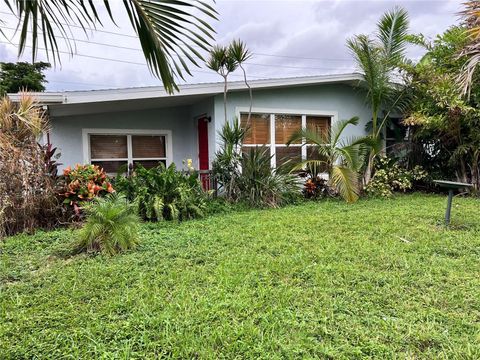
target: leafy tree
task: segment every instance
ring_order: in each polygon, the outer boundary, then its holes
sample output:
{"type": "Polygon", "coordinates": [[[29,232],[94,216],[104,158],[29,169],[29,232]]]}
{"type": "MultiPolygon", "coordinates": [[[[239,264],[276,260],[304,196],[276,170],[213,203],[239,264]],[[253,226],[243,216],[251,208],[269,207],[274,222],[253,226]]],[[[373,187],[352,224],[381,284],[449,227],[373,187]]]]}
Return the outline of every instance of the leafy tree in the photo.
{"type": "Polygon", "coordinates": [[[366,137],[349,139],[349,140],[342,139],[342,134],[346,127],[350,125],[358,125],[359,117],[354,117],[350,119],[337,122],[328,132],[319,134],[306,128],[300,130],[293,134],[288,143],[289,144],[299,140],[305,139],[307,144],[313,145],[317,153],[316,159],[307,160],[301,162],[294,167],[294,170],[309,169],[313,177],[317,177],[317,175],[325,170],[329,175],[329,185],[335,189],[347,202],[354,202],[358,199],[360,191],[360,178],[359,173],[364,163],[368,148],[371,144],[371,138],[366,137]]]}
{"type": "MultiPolygon", "coordinates": [[[[209,41],[213,39],[214,29],[201,17],[205,16],[209,19],[216,19],[216,10],[209,4],[209,0],[188,1],[184,0],[123,0],[123,4],[131,25],[138,36],[147,63],[152,73],[161,79],[166,90],[172,92],[178,89],[175,81],[179,78],[184,79],[184,72],[191,75],[187,62],[199,66],[195,57],[202,59],[202,55],[195,47],[208,51],[210,47],[209,41]]],[[[85,32],[103,25],[105,20],[101,15],[103,7],[111,21],[115,21],[111,6],[112,0],[95,1],[77,0],[62,1],[58,0],[4,0],[8,8],[18,19],[16,27],[20,30],[19,55],[23,53],[26,47],[32,46],[32,60],[36,60],[39,42],[42,41],[47,54],[52,56],[54,61],[60,61],[59,39],[63,39],[73,56],[72,26],[81,27],[85,32]]],[[[5,35],[0,28],[0,35],[5,35]]]]}
{"type": "Polygon", "coordinates": [[[369,183],[372,173],[374,156],[379,153],[382,134],[393,110],[402,106],[406,98],[403,89],[395,85],[395,77],[398,73],[398,69],[404,59],[404,55],[408,37],[408,28],[409,24],[407,12],[399,7],[384,14],[377,25],[377,30],[374,37],[363,35],[358,35],[347,41],[347,45],[353,54],[358,65],[362,71],[367,91],[367,101],[372,111],[372,124],[370,134],[377,144],[373,147],[368,159],[368,163],[364,178],[365,183],[369,183]]]}
{"type": "Polygon", "coordinates": [[[424,159],[422,165],[436,176],[449,178],[454,177],[461,182],[470,182],[480,189],[480,122],[480,77],[478,73],[472,75],[471,96],[467,98],[463,97],[461,89],[457,85],[456,79],[465,62],[468,55],[457,56],[469,41],[468,35],[463,27],[452,27],[439,37],[431,44],[427,44],[427,52],[419,62],[405,68],[410,78],[410,90],[414,99],[404,122],[409,125],[414,147],[413,157],[417,159],[424,159]]]}
{"type": "Polygon", "coordinates": [[[0,95],[4,95],[6,93],[17,93],[22,90],[26,90],[36,92],[40,92],[45,90],[44,84],[47,82],[43,71],[50,68],[50,63],[38,62],[32,64],[25,62],[12,63],[0,62],[0,95]]]}

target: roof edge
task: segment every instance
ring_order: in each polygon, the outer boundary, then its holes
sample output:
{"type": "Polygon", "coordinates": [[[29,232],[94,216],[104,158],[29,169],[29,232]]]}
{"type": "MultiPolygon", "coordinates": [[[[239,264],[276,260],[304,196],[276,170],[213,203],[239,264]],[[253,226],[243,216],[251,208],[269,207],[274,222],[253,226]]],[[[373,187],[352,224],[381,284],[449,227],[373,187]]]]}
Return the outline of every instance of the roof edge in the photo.
{"type": "MultiPolygon", "coordinates": [[[[177,97],[196,95],[215,95],[223,92],[224,83],[220,82],[214,83],[203,83],[179,85],[179,92],[172,94],[168,94],[162,86],[110,89],[82,91],[47,92],[31,93],[41,104],[73,104],[129,100],[152,98],[177,97]]],[[[264,89],[295,86],[304,86],[320,84],[360,82],[364,79],[362,73],[349,73],[345,74],[338,74],[298,77],[255,80],[248,81],[251,89],[264,89]]],[[[243,81],[233,81],[228,84],[228,91],[240,91],[248,89],[243,81]]],[[[12,101],[19,101],[21,94],[7,94],[12,101]]]]}

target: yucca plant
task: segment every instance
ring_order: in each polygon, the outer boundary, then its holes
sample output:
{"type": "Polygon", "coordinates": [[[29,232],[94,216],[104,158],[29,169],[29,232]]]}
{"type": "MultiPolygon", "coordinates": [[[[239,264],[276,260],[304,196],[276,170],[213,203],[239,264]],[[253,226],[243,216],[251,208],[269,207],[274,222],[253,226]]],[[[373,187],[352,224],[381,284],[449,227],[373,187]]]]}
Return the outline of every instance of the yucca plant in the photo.
{"type": "Polygon", "coordinates": [[[241,172],[238,179],[239,198],[254,207],[276,207],[284,203],[293,198],[300,193],[299,181],[296,175],[291,174],[272,169],[271,164],[272,155],[270,155],[270,148],[263,146],[248,149],[241,155],[240,166],[241,172]]]}
{"type": "Polygon", "coordinates": [[[303,170],[308,168],[312,176],[316,178],[318,174],[324,171],[329,175],[328,185],[335,189],[347,202],[354,202],[358,199],[360,191],[360,177],[359,173],[363,165],[370,146],[376,142],[369,137],[353,138],[347,139],[343,138],[342,134],[346,127],[350,125],[358,125],[359,120],[358,116],[351,119],[340,121],[333,125],[331,129],[327,132],[320,134],[305,128],[294,133],[289,140],[288,145],[304,138],[306,141],[306,145],[314,147],[317,154],[316,159],[306,160],[299,163],[293,167],[293,171],[303,170]]]}
{"type": "Polygon", "coordinates": [[[140,220],[138,216],[135,212],[134,206],[128,202],[125,196],[115,193],[103,198],[97,198],[89,204],[85,206],[86,218],[83,228],[79,231],[78,240],[76,247],[76,252],[100,252],[112,255],[134,248],[139,244],[139,234],[140,220]]]}
{"type": "Polygon", "coordinates": [[[241,148],[245,137],[248,131],[248,128],[242,128],[239,120],[236,117],[232,123],[226,122],[218,133],[221,141],[220,148],[216,153],[215,159],[212,165],[212,171],[221,189],[228,200],[235,200],[239,197],[238,190],[238,178],[240,175],[241,148]]]}

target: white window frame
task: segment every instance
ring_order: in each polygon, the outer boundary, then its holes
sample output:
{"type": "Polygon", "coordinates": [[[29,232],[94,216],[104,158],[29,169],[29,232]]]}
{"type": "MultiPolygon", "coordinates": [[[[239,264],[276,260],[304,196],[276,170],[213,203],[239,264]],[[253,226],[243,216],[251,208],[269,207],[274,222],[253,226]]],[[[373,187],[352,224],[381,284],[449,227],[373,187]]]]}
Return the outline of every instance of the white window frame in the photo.
{"type": "Polygon", "coordinates": [[[82,131],[83,162],[89,164],[93,161],[127,161],[127,164],[133,164],[133,161],[165,160],[167,167],[173,162],[172,139],[172,130],[142,129],[113,129],[91,128],[84,128],[82,131]],[[93,159],[91,158],[90,139],[90,135],[120,135],[127,136],[127,158],[121,158],[93,159]],[[153,158],[133,158],[132,147],[132,135],[157,136],[165,136],[165,142],[166,158],[161,158],[157,157],[153,158]]]}
{"type": "MultiPolygon", "coordinates": [[[[323,116],[331,118],[331,127],[338,121],[338,111],[326,110],[308,110],[292,109],[270,108],[252,108],[251,113],[256,114],[260,113],[262,114],[270,114],[270,141],[268,146],[270,146],[270,152],[272,156],[271,165],[274,169],[276,166],[276,145],[285,145],[283,144],[276,144],[275,129],[275,114],[301,116],[302,122],[301,127],[306,129],[307,122],[306,120],[308,116],[323,116]]],[[[300,147],[302,148],[301,152],[302,160],[306,160],[307,154],[307,145],[304,138],[301,144],[291,144],[290,146],[300,147]]],[[[235,107],[236,118],[240,119],[241,114],[249,113],[249,107],[235,107]]],[[[254,147],[258,144],[253,144],[247,145],[246,143],[245,147],[254,147]]]]}

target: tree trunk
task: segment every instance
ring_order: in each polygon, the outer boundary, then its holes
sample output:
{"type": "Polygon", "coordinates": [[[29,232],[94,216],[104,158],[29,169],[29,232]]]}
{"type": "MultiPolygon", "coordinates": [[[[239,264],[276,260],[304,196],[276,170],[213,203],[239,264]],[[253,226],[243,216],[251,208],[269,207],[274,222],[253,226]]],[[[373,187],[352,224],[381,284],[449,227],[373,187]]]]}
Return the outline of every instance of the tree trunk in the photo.
{"type": "Polygon", "coordinates": [[[227,76],[224,76],[224,111],[225,121],[227,121],[227,76]]]}
{"type": "Polygon", "coordinates": [[[250,124],[250,120],[252,111],[253,101],[253,96],[251,86],[248,84],[247,79],[246,72],[242,65],[241,64],[239,65],[243,72],[244,76],[244,81],[249,91],[250,103],[248,116],[247,121],[247,128],[250,124]]]}

